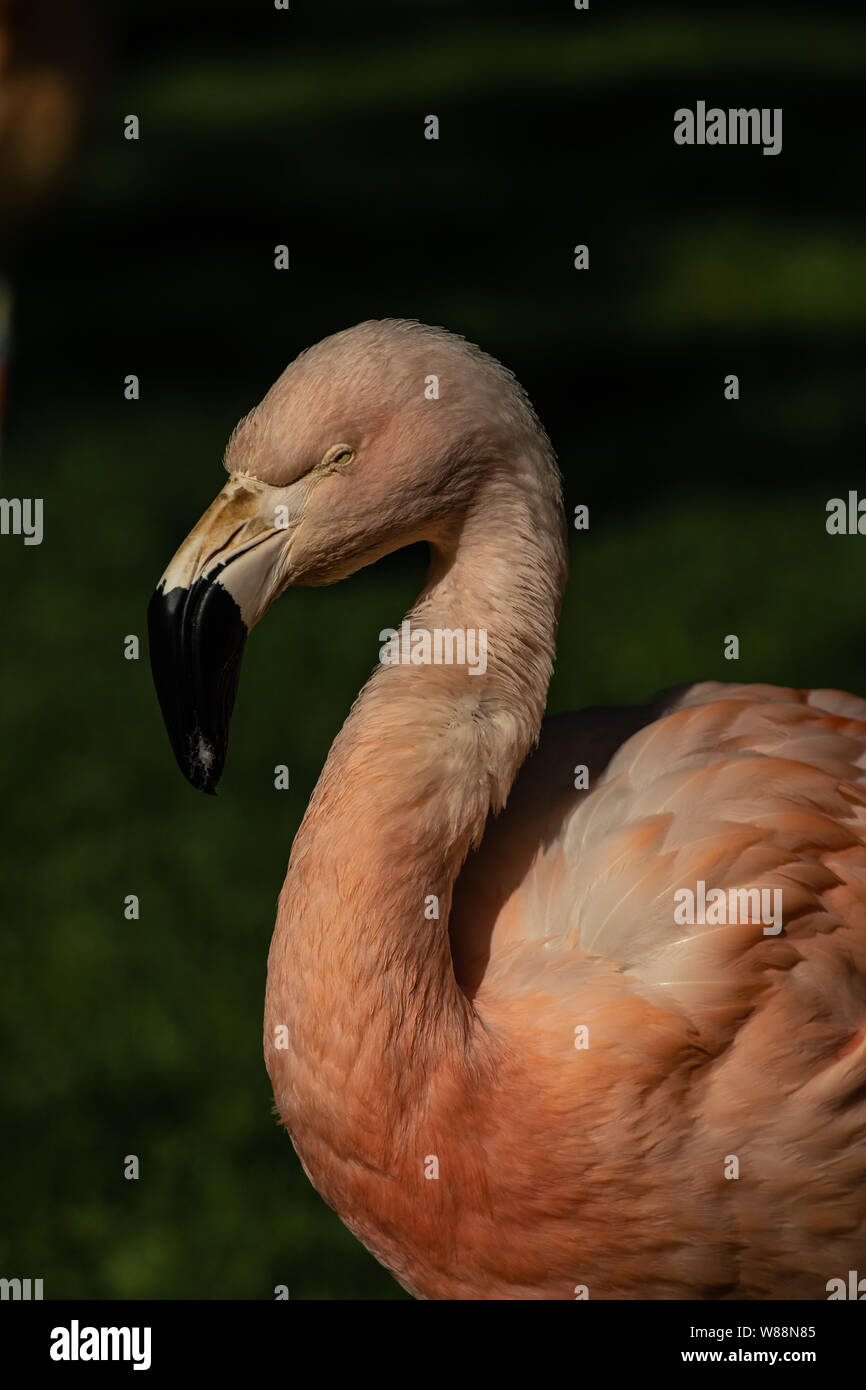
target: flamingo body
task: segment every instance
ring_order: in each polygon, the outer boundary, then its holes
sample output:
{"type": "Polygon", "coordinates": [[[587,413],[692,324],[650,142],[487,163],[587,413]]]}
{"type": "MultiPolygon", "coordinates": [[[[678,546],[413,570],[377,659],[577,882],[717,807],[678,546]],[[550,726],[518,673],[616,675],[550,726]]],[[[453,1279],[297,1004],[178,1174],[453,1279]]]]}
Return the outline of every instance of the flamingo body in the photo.
{"type": "Polygon", "coordinates": [[[430,542],[431,573],[408,617],[412,629],[484,628],[491,658],[483,676],[454,665],[380,666],[360,695],[334,745],[293,847],[269,957],[263,1044],[278,1110],[312,1182],[350,1228],[416,1297],[444,1299],[703,1298],[825,1298],[828,1282],[866,1265],[866,702],[844,693],[704,682],[667,691],[649,705],[542,719],[566,568],[559,480],[548,441],[516,383],[496,362],[443,331],[390,320],[340,333],[296,360],[232,437],[226,459],[230,482],[170,565],[150,609],[154,672],[178,760],[193,784],[210,792],[221,769],[242,641],[274,596],[295,584],[330,582],[416,538],[430,542]],[[699,886],[722,897],[757,890],[779,906],[778,920],[681,921],[677,897],[699,886]],[[444,408],[430,410],[422,385],[435,372],[444,408]],[[272,524],[274,507],[287,509],[288,529],[272,524]]]}

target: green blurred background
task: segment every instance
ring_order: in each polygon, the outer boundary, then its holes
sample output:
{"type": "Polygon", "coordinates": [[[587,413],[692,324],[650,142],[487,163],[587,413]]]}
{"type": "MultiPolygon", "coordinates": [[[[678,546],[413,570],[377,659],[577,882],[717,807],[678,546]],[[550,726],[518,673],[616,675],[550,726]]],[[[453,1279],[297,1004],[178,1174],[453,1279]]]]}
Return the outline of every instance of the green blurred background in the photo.
{"type": "Polygon", "coordinates": [[[292,592],[249,642],[220,796],[196,796],[174,766],[150,680],[145,637],[145,604],[169,557],[221,485],[221,455],[230,430],[301,348],[364,317],[411,316],[461,332],[512,367],[529,391],[562,459],[567,505],[590,504],[591,531],[575,539],[550,709],[639,700],[676,681],[711,677],[848,688],[866,695],[866,539],[826,536],[825,502],[861,484],[866,260],[862,215],[865,24],[830,5],[673,6],[476,3],[293,3],[286,15],[263,3],[35,4],[5,15],[22,29],[1,82],[54,73],[56,101],[36,105],[43,136],[0,125],[2,269],[15,300],[5,426],[2,495],[45,498],[44,544],[0,536],[3,635],[0,692],[3,917],[0,1276],[43,1277],[46,1298],[271,1298],[278,1283],[302,1299],[406,1297],[317,1197],[274,1119],[260,1045],[266,954],[290,843],[333,738],[376,658],[379,628],[399,621],[424,575],[421,550],[395,556],[333,590],[292,592]],[[783,152],[675,147],[672,111],[702,98],[709,104],[784,107],[783,152]],[[292,271],[273,270],[273,246],[290,245],[292,271]],[[275,763],[291,766],[291,791],[273,790],[275,763]],[[725,634],[741,636],[740,662],[722,659],[725,634]],[[574,244],[590,245],[590,271],[572,269],[574,244]],[[123,401],[123,378],[140,375],[141,401],[123,401]],[[723,400],[726,373],[740,375],[740,402],[723,400]],[[140,635],[141,661],[123,660],[125,635],[140,635]],[[140,1156],[140,1181],[123,1180],[124,1155],[140,1156]],[[439,143],[422,138],[427,113],[441,117],[439,143]],[[126,114],[140,116],[140,141],[122,139],[126,114]],[[140,896],[140,921],[123,919],[128,893],[140,896]]]}

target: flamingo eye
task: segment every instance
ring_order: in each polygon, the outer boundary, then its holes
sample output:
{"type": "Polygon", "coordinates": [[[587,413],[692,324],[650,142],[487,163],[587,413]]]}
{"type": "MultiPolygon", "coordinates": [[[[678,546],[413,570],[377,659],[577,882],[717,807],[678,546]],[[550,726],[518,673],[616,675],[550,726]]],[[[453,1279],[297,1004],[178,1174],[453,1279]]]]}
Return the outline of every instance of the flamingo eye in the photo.
{"type": "Polygon", "coordinates": [[[329,468],[346,467],[354,457],[354,450],[351,446],[344,444],[337,444],[330,447],[326,452],[321,461],[321,466],[329,468]]]}

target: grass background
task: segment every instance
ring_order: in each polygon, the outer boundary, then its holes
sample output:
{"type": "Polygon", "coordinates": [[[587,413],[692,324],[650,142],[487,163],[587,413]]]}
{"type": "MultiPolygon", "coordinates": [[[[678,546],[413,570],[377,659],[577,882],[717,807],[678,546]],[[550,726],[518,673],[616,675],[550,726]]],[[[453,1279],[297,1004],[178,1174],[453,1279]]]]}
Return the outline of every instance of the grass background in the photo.
{"type": "MultiPolygon", "coordinates": [[[[16,300],[2,494],[45,498],[44,545],[0,537],[2,872],[0,1275],[44,1278],[46,1298],[270,1298],[278,1282],[302,1299],[405,1297],[318,1198],[275,1122],[260,1048],[266,952],[290,843],[336,731],[376,657],[378,629],[398,621],[422,581],[424,554],[406,551],[334,589],[287,594],[249,643],[220,796],[196,797],[174,768],[149,677],[144,619],[147,600],[169,557],[221,485],[220,458],[230,429],[303,346],[365,317],[404,315],[447,325],[503,359],[528,388],[561,456],[568,507],[591,505],[590,532],[576,536],[550,709],[637,700],[682,679],[715,677],[866,690],[865,540],[826,536],[825,502],[865,483],[862,448],[866,253],[862,216],[863,123],[852,120],[866,69],[866,25],[831,6],[646,7],[435,3],[293,3],[291,7],[121,2],[75,9],[84,35],[83,135],[59,185],[4,230],[3,263],[16,300]],[[696,102],[784,107],[784,151],[679,149],[672,142],[672,111],[696,102]],[[291,245],[292,272],[273,271],[275,243],[291,245]],[[274,763],[290,764],[291,791],[273,791],[274,763]],[[726,633],[741,636],[737,668],[721,657],[726,633]],[[126,373],[141,375],[142,400],[122,400],[126,373]],[[590,272],[571,269],[575,243],[590,245],[590,272]],[[741,401],[723,401],[725,373],[739,373],[741,401]],[[140,116],[140,142],[122,140],[122,118],[140,116]],[[440,142],[423,140],[423,117],[440,115],[440,142]],[[123,660],[126,634],[142,638],[142,660],[123,660]],[[126,894],[140,895],[140,921],[123,919],[126,894]],[[128,1153],[141,1157],[140,1181],[122,1178],[128,1153]]],[[[46,22],[45,51],[62,60],[58,31],[46,22]]]]}

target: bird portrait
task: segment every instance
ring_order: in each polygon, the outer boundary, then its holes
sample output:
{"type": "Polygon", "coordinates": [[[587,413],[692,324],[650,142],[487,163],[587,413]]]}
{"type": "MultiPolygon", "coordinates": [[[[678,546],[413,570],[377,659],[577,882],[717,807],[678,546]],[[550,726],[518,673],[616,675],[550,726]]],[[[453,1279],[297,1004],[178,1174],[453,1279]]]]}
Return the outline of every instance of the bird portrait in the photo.
{"type": "MultiPolygon", "coordinates": [[[[694,678],[640,703],[545,716],[567,570],[567,528],[555,450],[516,376],[489,353],[445,329],[399,318],[363,321],[302,351],[231,433],[223,487],[169,562],[149,605],[150,661],[173,756],[192,788],[213,795],[222,776],[246,639],[276,599],[303,606],[305,587],[333,585],[401,548],[424,542],[430,559],[422,589],[400,623],[370,645],[373,674],[348,707],[290,850],[268,958],[262,1043],[276,1110],[310,1181],[345,1224],[414,1297],[433,1300],[820,1299],[832,1273],[866,1266],[866,699],[839,691],[694,678]]],[[[286,650],[282,681],[304,655],[286,650]]],[[[592,586],[578,558],[571,584],[592,586]]]]}

